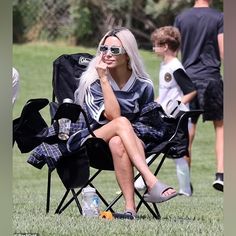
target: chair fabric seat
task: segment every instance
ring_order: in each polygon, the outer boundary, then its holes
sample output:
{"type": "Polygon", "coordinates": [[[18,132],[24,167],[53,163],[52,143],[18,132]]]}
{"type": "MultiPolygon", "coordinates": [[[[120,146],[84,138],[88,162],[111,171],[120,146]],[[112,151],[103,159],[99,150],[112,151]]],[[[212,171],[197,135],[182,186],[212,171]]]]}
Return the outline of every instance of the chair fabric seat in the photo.
{"type": "Polygon", "coordinates": [[[70,155],[64,156],[58,161],[56,169],[59,176],[66,189],[72,189],[81,187],[88,181],[90,173],[90,165],[87,153],[87,149],[85,145],[83,145],[78,151],[77,153],[74,153],[70,155]]]}

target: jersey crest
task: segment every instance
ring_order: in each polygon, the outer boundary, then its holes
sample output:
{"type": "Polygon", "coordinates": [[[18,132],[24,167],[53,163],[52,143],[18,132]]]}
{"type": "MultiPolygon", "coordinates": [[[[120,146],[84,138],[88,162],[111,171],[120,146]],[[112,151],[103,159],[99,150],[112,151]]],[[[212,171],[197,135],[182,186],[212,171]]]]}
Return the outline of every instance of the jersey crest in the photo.
{"type": "Polygon", "coordinates": [[[164,78],[166,82],[170,82],[172,79],[172,78],[171,74],[167,72],[164,76],[164,78]]]}

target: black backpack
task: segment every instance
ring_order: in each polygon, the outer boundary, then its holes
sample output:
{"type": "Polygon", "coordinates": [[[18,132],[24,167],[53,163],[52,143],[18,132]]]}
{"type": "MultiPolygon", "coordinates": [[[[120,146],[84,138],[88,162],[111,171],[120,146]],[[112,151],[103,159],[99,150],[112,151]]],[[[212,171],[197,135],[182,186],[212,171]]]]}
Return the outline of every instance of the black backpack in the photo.
{"type": "Polygon", "coordinates": [[[58,57],[53,63],[53,100],[55,100],[55,96],[56,97],[59,104],[61,104],[62,103],[64,98],[69,98],[73,100],[74,100],[74,93],[78,86],[79,82],[80,81],[76,78],[79,78],[86,69],[89,63],[93,57],[91,54],[87,53],[78,53],[74,54],[64,54],[58,57]]]}

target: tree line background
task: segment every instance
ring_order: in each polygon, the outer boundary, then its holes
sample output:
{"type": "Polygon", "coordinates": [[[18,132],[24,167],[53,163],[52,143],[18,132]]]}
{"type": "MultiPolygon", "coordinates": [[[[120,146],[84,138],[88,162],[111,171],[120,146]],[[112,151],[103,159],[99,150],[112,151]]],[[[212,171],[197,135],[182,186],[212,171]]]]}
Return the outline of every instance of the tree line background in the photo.
{"type": "MultiPolygon", "coordinates": [[[[134,34],[141,48],[151,48],[150,35],[155,28],[167,25],[172,25],[174,21],[175,16],[181,11],[192,6],[195,0],[13,0],[13,43],[23,43],[35,41],[54,41],[63,40],[72,45],[95,46],[103,34],[114,26],[124,26],[129,28],[134,34]]],[[[213,0],[213,7],[223,12],[223,0],[213,0]]]]}

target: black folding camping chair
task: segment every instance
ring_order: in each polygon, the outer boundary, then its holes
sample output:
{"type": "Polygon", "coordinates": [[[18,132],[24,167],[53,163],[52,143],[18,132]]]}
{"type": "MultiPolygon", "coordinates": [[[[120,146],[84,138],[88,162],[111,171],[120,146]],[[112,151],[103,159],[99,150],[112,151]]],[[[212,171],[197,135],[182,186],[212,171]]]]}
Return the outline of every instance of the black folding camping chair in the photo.
{"type": "MultiPolygon", "coordinates": [[[[53,102],[57,101],[60,105],[64,98],[73,98],[74,92],[78,85],[78,81],[73,78],[79,78],[81,74],[85,69],[88,62],[92,57],[93,55],[77,53],[79,54],[63,55],[56,59],[53,64],[53,102]],[[73,60],[85,62],[82,68],[77,65],[73,60]],[[77,76],[68,74],[66,70],[76,72],[77,76]],[[81,57],[85,57],[86,58],[81,60],[81,57]],[[71,69],[71,64],[73,68],[71,69]]],[[[102,139],[94,138],[90,138],[85,143],[87,154],[89,158],[89,165],[97,170],[82,186],[78,186],[79,190],[75,193],[73,186],[65,185],[66,190],[55,212],[56,213],[60,214],[75,200],[81,213],[81,208],[77,197],[81,194],[83,188],[89,185],[96,188],[92,181],[104,170],[108,170],[113,171],[114,169],[111,154],[107,144],[102,139]],[[69,191],[72,191],[73,196],[65,204],[69,191]]],[[[202,111],[189,112],[185,112],[176,119],[164,117],[165,121],[176,128],[173,134],[170,138],[153,149],[151,153],[146,153],[147,157],[152,154],[156,154],[154,156],[148,165],[152,164],[160,154],[164,154],[154,174],[157,175],[162,166],[166,157],[173,157],[171,158],[181,157],[186,150],[186,145],[182,146],[179,141],[182,138],[188,136],[188,117],[202,113],[202,111]]],[[[148,203],[144,201],[143,196],[136,190],[134,191],[141,201],[139,202],[137,211],[143,203],[151,213],[153,217],[159,219],[160,215],[156,204],[153,204],[153,210],[148,203]]],[[[112,208],[121,197],[122,193],[118,196],[110,203],[108,203],[101,193],[96,189],[96,191],[107,210],[114,212],[112,208]]],[[[48,174],[48,178],[47,199],[46,212],[49,212],[50,202],[51,172],[49,169],[48,174]]],[[[62,164],[57,168],[57,172],[63,173],[64,169],[62,164]]],[[[135,181],[140,175],[139,173],[135,178],[135,181]]],[[[163,112],[161,116],[165,116],[163,112]]],[[[95,135],[91,132],[92,136],[95,135]]]]}

